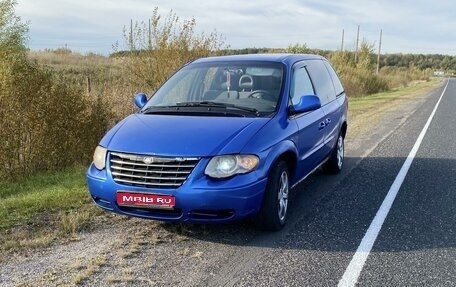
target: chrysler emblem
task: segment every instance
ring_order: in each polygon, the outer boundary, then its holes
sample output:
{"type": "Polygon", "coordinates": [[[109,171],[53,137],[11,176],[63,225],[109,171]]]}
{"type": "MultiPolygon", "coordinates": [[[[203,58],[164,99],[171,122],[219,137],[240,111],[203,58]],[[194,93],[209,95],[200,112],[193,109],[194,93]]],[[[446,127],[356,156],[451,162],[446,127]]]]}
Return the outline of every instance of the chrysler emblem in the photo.
{"type": "Polygon", "coordinates": [[[152,157],[145,157],[143,160],[144,163],[147,164],[152,164],[154,162],[154,158],[152,157]]]}

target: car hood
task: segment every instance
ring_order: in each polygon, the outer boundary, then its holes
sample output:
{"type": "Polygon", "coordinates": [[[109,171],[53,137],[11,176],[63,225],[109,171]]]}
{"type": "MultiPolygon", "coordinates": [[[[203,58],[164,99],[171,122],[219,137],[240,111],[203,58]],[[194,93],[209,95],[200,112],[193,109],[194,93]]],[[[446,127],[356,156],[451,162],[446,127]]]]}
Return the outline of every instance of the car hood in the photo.
{"type": "Polygon", "coordinates": [[[222,117],[192,116],[162,115],[139,114],[129,116],[120,122],[105,135],[100,144],[108,148],[108,150],[129,153],[169,156],[192,156],[196,157],[211,156],[219,154],[230,154],[239,153],[245,145],[270,119],[266,118],[222,117]]]}

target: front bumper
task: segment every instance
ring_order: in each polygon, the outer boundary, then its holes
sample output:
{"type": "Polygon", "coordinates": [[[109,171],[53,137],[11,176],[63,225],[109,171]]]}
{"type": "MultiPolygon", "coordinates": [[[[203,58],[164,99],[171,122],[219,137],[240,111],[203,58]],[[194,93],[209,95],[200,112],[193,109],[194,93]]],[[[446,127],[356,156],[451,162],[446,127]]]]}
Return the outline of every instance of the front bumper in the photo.
{"type": "Polygon", "coordinates": [[[90,194],[95,203],[101,208],[123,215],[166,221],[186,221],[204,223],[233,221],[256,214],[260,207],[267,181],[265,177],[261,178],[257,172],[253,172],[224,180],[213,180],[203,175],[203,166],[200,162],[187,179],[179,188],[173,189],[153,188],[137,187],[116,183],[107,169],[101,171],[95,168],[92,163],[87,172],[87,181],[90,194]],[[174,209],[170,210],[164,209],[150,209],[119,206],[116,202],[116,194],[119,190],[124,191],[170,195],[174,196],[176,201],[174,209]]]}

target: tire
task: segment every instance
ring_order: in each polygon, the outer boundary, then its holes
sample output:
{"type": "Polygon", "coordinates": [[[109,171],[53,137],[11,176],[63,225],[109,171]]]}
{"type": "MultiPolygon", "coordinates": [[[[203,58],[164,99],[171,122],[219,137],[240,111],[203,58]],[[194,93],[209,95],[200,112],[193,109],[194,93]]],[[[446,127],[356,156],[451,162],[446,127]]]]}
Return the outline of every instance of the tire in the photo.
{"type": "Polygon", "coordinates": [[[260,229],[268,231],[278,231],[282,229],[287,221],[289,202],[289,175],[287,166],[285,162],[281,160],[276,163],[271,169],[268,176],[268,180],[260,210],[255,219],[257,225],[260,229]]]}
{"type": "Polygon", "coordinates": [[[324,165],[324,170],[329,173],[332,174],[337,174],[341,172],[343,166],[344,158],[344,153],[345,149],[344,144],[344,138],[341,132],[338,137],[338,139],[329,159],[328,160],[324,165]]]}

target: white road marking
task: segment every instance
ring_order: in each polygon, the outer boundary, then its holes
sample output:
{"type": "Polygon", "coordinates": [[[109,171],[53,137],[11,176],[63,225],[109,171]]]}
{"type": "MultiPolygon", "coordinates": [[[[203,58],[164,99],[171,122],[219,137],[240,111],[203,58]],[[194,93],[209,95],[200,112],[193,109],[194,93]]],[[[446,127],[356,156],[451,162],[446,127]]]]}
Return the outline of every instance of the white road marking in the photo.
{"type": "Polygon", "coordinates": [[[426,123],[402,167],[399,172],[390,188],[384,200],[376,214],[352,259],[338,285],[340,287],[347,287],[355,286],[369,254],[378,235],[387,216],[392,205],[403,182],[412,163],[434,116],[449,83],[449,78],[445,87],[440,97],[426,123]]]}

